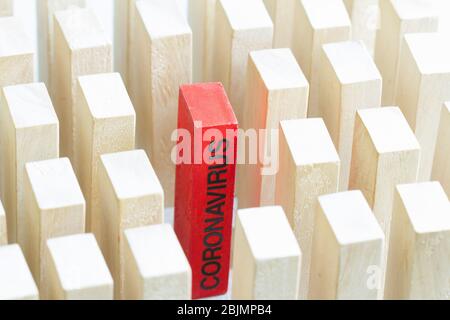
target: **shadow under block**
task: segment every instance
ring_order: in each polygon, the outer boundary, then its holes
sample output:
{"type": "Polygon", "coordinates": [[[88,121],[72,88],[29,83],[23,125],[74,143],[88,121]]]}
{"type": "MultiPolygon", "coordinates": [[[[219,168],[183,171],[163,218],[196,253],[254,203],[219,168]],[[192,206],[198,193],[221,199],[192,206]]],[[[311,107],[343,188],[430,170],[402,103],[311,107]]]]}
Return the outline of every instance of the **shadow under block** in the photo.
{"type": "Polygon", "coordinates": [[[166,206],[173,207],[175,183],[175,166],[171,159],[171,153],[176,144],[170,139],[177,127],[178,101],[179,86],[192,82],[192,34],[188,24],[178,7],[176,0],[147,0],[137,2],[134,7],[135,13],[135,29],[132,36],[133,42],[130,50],[129,77],[130,96],[135,106],[137,115],[137,146],[146,150],[163,187],[165,194],[166,206]]]}
{"type": "Polygon", "coordinates": [[[2,204],[0,200],[0,246],[7,245],[8,241],[6,217],[4,209],[2,204]]]}
{"type": "Polygon", "coordinates": [[[350,172],[355,116],[358,109],[380,107],[382,94],[382,78],[368,51],[361,42],[350,41],[323,45],[320,79],[321,94],[320,101],[321,113],[328,128],[331,136],[339,153],[341,161],[341,172],[339,190],[344,191],[348,188],[350,172]]]}
{"type": "Polygon", "coordinates": [[[336,193],[338,190],[340,163],[339,157],[322,119],[300,119],[302,120],[281,121],[280,139],[279,170],[276,182],[276,204],[283,207],[298,242],[302,251],[302,263],[299,293],[299,299],[303,300],[308,298],[311,261],[311,255],[317,198],[322,195],[336,193]]]}
{"type": "Polygon", "coordinates": [[[192,273],[188,261],[178,240],[171,226],[166,224],[157,225],[128,230],[124,231],[125,237],[124,255],[125,257],[125,278],[124,297],[128,300],[191,300],[192,273]]]}
{"type": "Polygon", "coordinates": [[[0,300],[39,300],[39,293],[24,256],[19,245],[0,246],[0,300]]]}
{"type": "Polygon", "coordinates": [[[48,267],[46,255],[46,241],[51,238],[81,233],[85,233],[85,201],[71,164],[67,158],[26,163],[24,184],[25,216],[25,224],[26,236],[23,249],[28,262],[43,299],[47,299],[49,291],[49,282],[45,272],[48,267]]]}
{"type": "Polygon", "coordinates": [[[302,254],[284,213],[282,207],[262,207],[260,208],[247,209],[238,211],[235,232],[233,255],[233,273],[232,300],[296,300],[298,296],[298,288],[299,284],[302,254]]]}
{"type": "Polygon", "coordinates": [[[440,126],[437,143],[433,169],[432,174],[432,180],[436,181],[440,181],[444,189],[449,196],[450,194],[450,102],[447,102],[443,107],[441,115],[440,126]]]}
{"type": "Polygon", "coordinates": [[[257,140],[255,136],[253,142],[240,141],[244,144],[238,150],[246,150],[246,154],[240,154],[247,159],[244,164],[239,166],[237,193],[240,208],[250,208],[275,204],[275,184],[277,165],[277,154],[275,136],[271,133],[279,128],[279,121],[284,120],[306,118],[308,105],[309,85],[294,57],[289,49],[268,49],[270,50],[251,51],[248,66],[246,85],[246,101],[241,128],[245,130],[256,130],[257,140]],[[262,149],[259,154],[252,155],[248,153],[256,150],[251,148],[257,146],[262,149]],[[260,155],[268,155],[263,160],[260,155]],[[264,135],[261,130],[268,130],[264,135]],[[253,159],[255,155],[258,159],[253,159]]]}
{"type": "Polygon", "coordinates": [[[115,299],[124,299],[125,277],[124,236],[123,231],[127,229],[164,223],[164,191],[144,150],[126,152],[102,155],[99,170],[100,199],[99,204],[100,208],[99,213],[102,227],[101,234],[97,237],[115,282],[115,299]]]}
{"type": "Polygon", "coordinates": [[[112,72],[112,47],[97,19],[91,9],[78,9],[55,12],[54,18],[54,58],[52,62],[51,78],[52,82],[51,93],[60,122],[61,154],[70,158],[76,167],[76,158],[74,153],[75,125],[75,107],[77,103],[76,89],[78,76],[112,72]]]}
{"type": "Polygon", "coordinates": [[[6,212],[8,231],[8,238],[10,243],[18,243],[23,246],[26,239],[24,201],[24,186],[25,164],[31,161],[37,161],[51,159],[59,157],[59,126],[57,117],[45,85],[41,83],[35,83],[6,87],[2,89],[0,100],[0,172],[2,201],[6,212]]]}
{"type": "Polygon", "coordinates": [[[113,300],[113,280],[95,238],[92,234],[81,234],[63,237],[48,240],[46,244],[47,255],[47,261],[46,278],[48,282],[49,292],[48,296],[42,297],[43,299],[54,300],[113,300]]]}
{"type": "Polygon", "coordinates": [[[425,32],[434,32],[438,30],[438,15],[432,10],[431,1],[425,0],[380,0],[380,12],[381,16],[380,29],[377,34],[375,53],[375,61],[381,73],[383,80],[383,105],[393,105],[397,104],[396,99],[398,88],[399,66],[404,35],[408,33],[425,32]]]}
{"type": "Polygon", "coordinates": [[[87,203],[86,222],[86,230],[93,233],[98,237],[102,230],[101,215],[99,204],[99,193],[98,172],[100,164],[100,156],[104,154],[128,151],[135,149],[135,137],[136,115],[122,79],[118,73],[106,73],[79,77],[77,86],[76,123],[75,131],[76,135],[75,151],[76,156],[75,167],[87,203]]]}
{"type": "Polygon", "coordinates": [[[384,240],[384,235],[372,211],[368,205],[361,191],[352,191],[319,197],[316,215],[312,256],[310,287],[309,298],[315,300],[377,300],[381,294],[381,279],[380,272],[383,258],[384,240]]]}
{"type": "Polygon", "coordinates": [[[292,46],[294,54],[310,84],[310,93],[308,113],[308,117],[317,117],[321,116],[319,104],[319,79],[321,67],[321,59],[322,45],[327,43],[351,40],[351,23],[347,12],[342,0],[297,0],[295,4],[294,33],[292,46]]]}
{"type": "Polygon", "coordinates": [[[428,181],[431,175],[439,127],[439,122],[443,104],[450,99],[450,44],[447,37],[439,34],[407,34],[403,45],[397,99],[397,103],[414,131],[422,149],[419,173],[419,181],[428,181]]]}
{"type": "Polygon", "coordinates": [[[294,12],[295,0],[264,0],[265,5],[270,16],[274,24],[274,33],[273,48],[290,48],[292,43],[294,22],[294,12]]]}
{"type": "Polygon", "coordinates": [[[13,7],[14,3],[13,0],[0,0],[0,17],[11,16],[12,16],[14,12],[14,8],[13,7]]]}
{"type": "Polygon", "coordinates": [[[262,0],[248,0],[244,1],[226,0],[218,0],[216,10],[215,40],[213,59],[213,68],[212,81],[217,81],[222,82],[230,98],[230,100],[239,123],[242,123],[244,110],[245,96],[245,86],[247,67],[250,52],[257,50],[271,49],[273,44],[273,24],[262,0]]]}
{"type": "Polygon", "coordinates": [[[5,17],[0,19],[0,90],[2,87],[33,82],[34,78],[34,50],[30,39],[26,34],[23,26],[19,18],[15,17],[5,17]]]}
{"type": "Polygon", "coordinates": [[[450,299],[450,285],[449,281],[450,273],[450,204],[447,196],[438,182],[403,185],[397,186],[394,205],[386,286],[385,299],[391,299],[434,300],[438,299],[445,300],[450,299]]]}

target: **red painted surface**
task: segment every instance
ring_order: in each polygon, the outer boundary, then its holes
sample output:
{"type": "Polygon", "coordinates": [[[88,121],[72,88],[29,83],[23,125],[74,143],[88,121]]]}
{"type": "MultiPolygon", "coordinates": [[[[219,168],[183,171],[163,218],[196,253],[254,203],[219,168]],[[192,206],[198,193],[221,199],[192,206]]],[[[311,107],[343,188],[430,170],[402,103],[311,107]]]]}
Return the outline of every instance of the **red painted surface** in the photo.
{"type": "Polygon", "coordinates": [[[192,289],[193,299],[203,298],[225,294],[228,289],[228,283],[230,264],[231,236],[235,181],[237,146],[237,134],[238,124],[232,108],[222,85],[218,83],[210,83],[182,86],[180,90],[178,128],[190,133],[192,140],[184,139],[179,131],[178,157],[179,161],[189,153],[183,153],[189,148],[192,153],[190,157],[191,164],[186,163],[178,164],[176,172],[175,208],[175,231],[191,265],[193,281],[192,289]],[[203,136],[209,128],[219,130],[211,136],[203,136]],[[207,155],[206,162],[203,153],[207,155]],[[218,133],[224,137],[223,141],[218,133]],[[195,141],[199,142],[196,148],[195,141]]]}

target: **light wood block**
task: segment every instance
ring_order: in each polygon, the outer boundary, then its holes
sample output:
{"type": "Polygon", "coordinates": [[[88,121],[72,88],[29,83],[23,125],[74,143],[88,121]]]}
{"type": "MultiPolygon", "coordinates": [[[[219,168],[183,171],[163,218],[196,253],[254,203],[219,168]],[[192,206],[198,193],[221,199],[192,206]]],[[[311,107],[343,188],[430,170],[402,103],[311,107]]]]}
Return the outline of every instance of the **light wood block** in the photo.
{"type": "Polygon", "coordinates": [[[7,228],[6,217],[4,209],[2,204],[0,200],[0,246],[6,245],[8,242],[7,228]]]}
{"type": "Polygon", "coordinates": [[[135,300],[187,300],[191,299],[191,286],[192,278],[191,269],[182,248],[171,226],[165,224],[125,230],[125,298],[135,300]]]}
{"type": "Polygon", "coordinates": [[[85,201],[71,164],[68,158],[27,163],[24,182],[25,216],[25,237],[24,252],[43,299],[47,299],[49,294],[49,280],[46,276],[49,267],[46,255],[46,241],[51,238],[81,233],[85,233],[85,201]]]}
{"type": "Polygon", "coordinates": [[[0,0],[0,17],[8,16],[12,16],[14,12],[13,4],[14,6],[14,4],[13,0],[0,0]]]}
{"type": "Polygon", "coordinates": [[[440,126],[437,143],[433,169],[432,174],[432,181],[439,181],[448,195],[450,195],[450,102],[447,102],[443,107],[441,115],[440,126]]]}
{"type": "Polygon", "coordinates": [[[394,205],[386,288],[385,298],[389,299],[438,300],[450,300],[450,292],[449,276],[450,264],[450,204],[447,196],[438,182],[404,185],[397,186],[394,205]]]}
{"type": "Polygon", "coordinates": [[[312,257],[309,299],[334,300],[355,300],[359,299],[374,300],[380,296],[381,286],[381,277],[376,274],[372,274],[373,270],[379,271],[382,265],[384,242],[384,235],[364,197],[360,191],[352,191],[330,195],[321,196],[317,206],[312,257]]]}
{"type": "Polygon", "coordinates": [[[273,24],[262,0],[248,0],[244,1],[226,0],[218,0],[216,10],[215,42],[214,47],[212,80],[221,82],[227,92],[239,123],[243,122],[244,107],[245,99],[245,85],[249,52],[257,50],[271,49],[273,42],[273,24]]]}
{"type": "Polygon", "coordinates": [[[339,43],[327,44],[323,46],[322,59],[320,74],[320,85],[321,89],[320,106],[324,120],[330,132],[332,138],[339,153],[341,161],[341,171],[339,187],[341,191],[347,190],[349,182],[355,117],[357,109],[381,107],[382,81],[381,76],[368,51],[361,42],[348,41],[339,43]]]}
{"type": "Polygon", "coordinates": [[[295,2],[294,15],[294,25],[292,49],[295,55],[310,84],[310,93],[308,113],[309,117],[316,117],[321,116],[319,104],[319,82],[322,45],[328,43],[350,40],[351,34],[351,23],[347,12],[342,0],[299,0],[295,2]]]}
{"type": "Polygon", "coordinates": [[[101,163],[99,168],[100,202],[100,216],[103,233],[103,237],[99,242],[115,282],[115,299],[124,299],[125,263],[124,235],[123,230],[154,224],[160,224],[164,222],[164,195],[162,187],[145,152],[140,150],[105,155],[101,156],[101,163]]]}
{"type": "Polygon", "coordinates": [[[0,300],[39,300],[39,294],[38,290],[19,245],[11,245],[9,246],[4,246],[0,247],[0,300]]]}
{"type": "Polygon", "coordinates": [[[0,19],[0,88],[7,86],[34,82],[34,50],[31,42],[29,38],[26,34],[23,26],[20,20],[16,17],[6,17],[0,19]]]}
{"type": "Polygon", "coordinates": [[[192,82],[192,34],[188,24],[178,7],[176,0],[147,0],[138,2],[133,6],[136,27],[133,33],[134,39],[130,48],[129,83],[130,95],[136,108],[137,118],[137,146],[146,150],[164,189],[166,205],[173,206],[174,197],[175,165],[171,159],[171,153],[176,144],[170,139],[177,127],[179,86],[192,82]]]}
{"type": "Polygon", "coordinates": [[[136,114],[120,75],[116,73],[108,73],[78,77],[77,90],[76,119],[76,141],[75,152],[77,159],[75,166],[79,181],[87,202],[86,223],[87,231],[92,232],[100,239],[102,230],[101,215],[99,208],[99,193],[98,172],[100,164],[100,155],[105,154],[133,150],[135,146],[135,136],[136,114]]]}
{"type": "Polygon", "coordinates": [[[446,36],[438,34],[406,34],[402,52],[398,89],[397,102],[416,135],[422,149],[419,173],[419,181],[428,181],[431,175],[439,126],[439,122],[443,104],[450,99],[450,44],[446,36]]]}
{"type": "Polygon", "coordinates": [[[326,127],[322,119],[300,119],[302,120],[281,121],[279,165],[280,169],[276,178],[276,203],[283,207],[302,251],[302,262],[299,299],[307,299],[308,295],[311,263],[311,255],[317,198],[322,195],[334,193],[338,191],[340,160],[326,127]]]}
{"type": "Polygon", "coordinates": [[[24,204],[24,186],[25,164],[31,161],[37,161],[55,158],[59,157],[59,130],[58,119],[47,91],[45,85],[40,83],[4,87],[1,93],[0,102],[0,192],[6,213],[8,228],[8,238],[10,243],[18,243],[24,246],[26,237],[24,226],[25,217],[24,204]]]}
{"type": "Polygon", "coordinates": [[[113,280],[103,256],[93,234],[82,234],[64,237],[51,239],[47,241],[47,263],[46,278],[48,279],[50,291],[48,297],[43,298],[53,300],[113,300],[113,280]]]}
{"type": "Polygon", "coordinates": [[[375,54],[375,61],[383,77],[383,105],[393,105],[397,104],[396,97],[398,90],[398,81],[400,60],[404,35],[409,33],[424,32],[434,32],[438,30],[438,16],[434,11],[431,5],[431,1],[425,0],[382,0],[380,4],[381,19],[380,26],[377,36],[375,54]]]}
{"type": "Polygon", "coordinates": [[[61,150],[61,155],[69,157],[72,161],[76,159],[74,152],[75,126],[75,119],[74,108],[77,103],[76,98],[77,78],[81,76],[99,73],[112,72],[112,47],[97,19],[93,12],[89,9],[71,9],[73,10],[59,11],[55,13],[54,28],[54,58],[52,62],[51,79],[52,88],[51,93],[60,122],[61,150]]]}
{"type": "Polygon", "coordinates": [[[235,229],[234,243],[232,300],[297,300],[301,265],[301,251],[289,225],[282,207],[261,207],[259,208],[247,209],[238,211],[235,229]]]}
{"type": "Polygon", "coordinates": [[[292,43],[294,23],[294,12],[295,0],[264,0],[267,10],[271,17],[274,24],[274,33],[273,48],[290,48],[292,43]]]}
{"type": "Polygon", "coordinates": [[[250,208],[275,204],[275,186],[277,163],[277,151],[273,145],[277,142],[272,141],[272,130],[277,130],[281,120],[306,118],[308,105],[309,85],[294,57],[289,49],[270,49],[251,52],[248,65],[246,85],[247,87],[246,102],[243,121],[239,126],[245,130],[257,130],[258,144],[264,149],[259,151],[271,156],[271,164],[258,157],[257,163],[251,163],[249,154],[245,165],[240,166],[239,170],[237,188],[240,208],[250,208]],[[272,168],[271,174],[263,174],[262,170],[268,171],[272,168]],[[268,130],[264,136],[258,130],[268,130]]]}

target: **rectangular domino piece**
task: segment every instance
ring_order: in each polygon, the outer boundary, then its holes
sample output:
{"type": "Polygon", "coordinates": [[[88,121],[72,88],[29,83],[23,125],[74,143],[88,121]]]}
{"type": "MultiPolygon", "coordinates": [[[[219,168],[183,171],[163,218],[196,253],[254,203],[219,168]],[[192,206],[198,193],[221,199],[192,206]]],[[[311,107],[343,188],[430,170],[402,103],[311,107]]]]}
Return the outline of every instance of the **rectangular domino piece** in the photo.
{"type": "Polygon", "coordinates": [[[233,267],[233,277],[232,300],[297,300],[301,263],[301,251],[289,225],[282,207],[262,207],[251,209],[239,210],[235,229],[233,267]]]}
{"type": "Polygon", "coordinates": [[[364,197],[360,190],[341,193],[321,196],[317,207],[312,256],[310,287],[309,299],[318,300],[354,300],[358,299],[369,300],[379,299],[381,292],[380,270],[382,265],[384,244],[384,235],[364,197]]]}
{"type": "Polygon", "coordinates": [[[179,143],[177,147],[177,162],[175,204],[175,230],[192,268],[193,280],[192,295],[194,299],[220,295],[227,293],[229,276],[232,219],[234,200],[235,178],[237,151],[237,121],[222,85],[218,83],[188,85],[180,88],[179,117],[179,143]]]}
{"type": "Polygon", "coordinates": [[[438,182],[399,185],[396,191],[394,205],[385,295],[386,299],[436,300],[437,299],[446,300],[450,298],[449,272],[450,268],[450,204],[447,196],[438,182]]]}
{"type": "Polygon", "coordinates": [[[128,229],[124,231],[125,243],[124,247],[125,263],[125,278],[124,297],[128,300],[191,300],[192,273],[187,259],[171,226],[166,224],[157,225],[132,229],[128,229]]]}
{"type": "Polygon", "coordinates": [[[13,7],[14,3],[13,0],[0,0],[0,17],[11,16],[12,16],[14,12],[14,8],[13,7]]]}
{"type": "Polygon", "coordinates": [[[0,300],[39,300],[39,294],[38,290],[21,249],[19,245],[0,246],[0,300]]]}
{"type": "Polygon", "coordinates": [[[113,280],[103,256],[94,236],[91,234],[80,234],[64,237],[49,239],[46,244],[48,269],[47,267],[45,277],[48,281],[49,295],[44,299],[53,300],[113,300],[113,280]]]}
{"type": "Polygon", "coordinates": [[[2,204],[0,200],[0,246],[6,245],[8,242],[7,228],[6,217],[4,209],[2,204]]]}
{"type": "Polygon", "coordinates": [[[46,247],[46,241],[51,238],[81,233],[85,233],[85,201],[71,164],[67,158],[27,163],[24,182],[25,216],[25,223],[26,237],[24,247],[24,252],[43,299],[48,299],[49,293],[49,279],[46,278],[48,265],[46,247]]]}
{"type": "Polygon", "coordinates": [[[308,113],[308,117],[316,117],[321,116],[319,105],[319,81],[322,45],[328,43],[349,40],[351,35],[351,23],[347,12],[342,0],[297,0],[295,3],[295,9],[293,39],[292,48],[295,55],[310,84],[310,93],[308,113]]]}
{"type": "Polygon", "coordinates": [[[237,182],[239,203],[239,208],[249,208],[275,204],[275,171],[278,169],[275,146],[276,141],[272,141],[272,131],[278,129],[281,120],[306,118],[308,105],[309,85],[295,59],[290,49],[268,49],[270,50],[251,51],[248,66],[246,86],[246,106],[243,121],[240,125],[245,130],[257,130],[258,144],[265,149],[261,151],[265,155],[270,155],[271,164],[265,165],[265,159],[258,158],[256,163],[251,162],[249,154],[247,164],[239,166],[238,183],[237,182]],[[263,137],[259,130],[269,130],[263,137]],[[261,169],[268,173],[264,175],[261,169]]]}
{"type": "Polygon", "coordinates": [[[125,279],[124,275],[125,271],[124,266],[125,262],[124,251],[124,230],[154,224],[160,224],[164,222],[164,193],[161,185],[146,154],[143,150],[125,152],[102,155],[98,175],[100,188],[99,193],[100,219],[104,232],[99,242],[115,282],[115,299],[124,299],[125,279]]]}
{"type": "Polygon", "coordinates": [[[24,227],[25,216],[24,207],[24,186],[25,166],[26,162],[51,159],[59,156],[59,126],[57,117],[45,85],[41,83],[35,83],[6,87],[2,89],[0,100],[0,167],[1,191],[2,199],[6,212],[8,228],[8,238],[10,243],[18,243],[23,246],[26,238],[24,227]]]}
{"type": "Polygon", "coordinates": [[[302,251],[302,262],[299,298],[303,300],[308,298],[311,261],[311,254],[315,217],[315,208],[318,196],[334,193],[338,191],[340,160],[326,127],[322,119],[298,119],[300,120],[281,121],[279,165],[280,168],[276,178],[276,204],[283,207],[302,251]]]}
{"type": "Polygon", "coordinates": [[[112,47],[94,13],[89,9],[76,8],[69,10],[56,12],[54,16],[54,60],[51,65],[51,93],[60,122],[61,150],[61,155],[69,157],[77,167],[76,157],[74,153],[75,135],[75,115],[77,79],[81,76],[112,71],[112,47]]]}
{"type": "Polygon", "coordinates": [[[271,17],[274,24],[274,33],[273,48],[290,48],[292,43],[293,32],[294,22],[294,10],[295,0],[264,0],[267,10],[271,17]]]}
{"type": "Polygon", "coordinates": [[[419,173],[419,181],[428,181],[431,175],[439,126],[439,122],[443,104],[450,99],[450,45],[446,36],[438,34],[417,33],[405,35],[400,66],[400,73],[398,87],[397,102],[416,135],[422,149],[419,173]]]}
{"type": "Polygon", "coordinates": [[[433,169],[432,174],[432,179],[435,181],[439,181],[448,195],[450,195],[450,102],[447,102],[444,106],[442,110],[441,117],[440,126],[437,143],[433,169]]]}
{"type": "Polygon", "coordinates": [[[323,117],[340,156],[341,162],[341,171],[339,187],[341,191],[347,190],[349,182],[355,118],[357,109],[380,107],[382,94],[382,78],[368,51],[361,42],[355,41],[339,42],[323,45],[322,60],[320,74],[321,97],[319,99],[323,117]]]}

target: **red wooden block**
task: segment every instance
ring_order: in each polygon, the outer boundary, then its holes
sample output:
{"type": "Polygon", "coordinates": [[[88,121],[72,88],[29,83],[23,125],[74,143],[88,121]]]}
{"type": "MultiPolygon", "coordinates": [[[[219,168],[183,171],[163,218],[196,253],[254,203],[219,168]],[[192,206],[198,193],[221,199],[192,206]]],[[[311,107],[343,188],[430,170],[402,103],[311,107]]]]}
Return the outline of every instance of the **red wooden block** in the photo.
{"type": "Polygon", "coordinates": [[[175,231],[191,265],[193,281],[192,290],[193,299],[202,298],[225,294],[228,288],[230,261],[231,238],[237,151],[237,133],[238,125],[234,112],[221,83],[211,83],[182,86],[180,90],[179,105],[179,118],[178,122],[179,134],[177,153],[176,186],[175,195],[175,231]],[[184,163],[179,162],[184,159],[184,163]]]}

